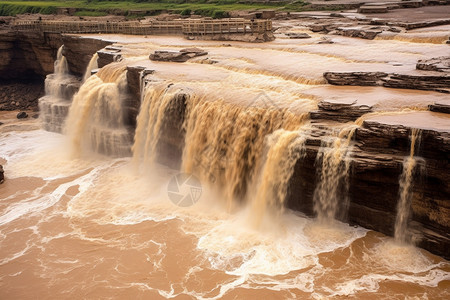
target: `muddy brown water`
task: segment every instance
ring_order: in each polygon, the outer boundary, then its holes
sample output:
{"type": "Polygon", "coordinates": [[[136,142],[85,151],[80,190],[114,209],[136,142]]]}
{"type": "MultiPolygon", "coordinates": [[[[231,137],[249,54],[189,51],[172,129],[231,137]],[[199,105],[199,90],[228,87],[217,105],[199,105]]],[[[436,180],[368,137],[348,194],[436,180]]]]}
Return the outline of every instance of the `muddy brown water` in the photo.
{"type": "MultiPolygon", "coordinates": [[[[328,299],[450,299],[450,265],[448,261],[412,246],[397,245],[391,238],[375,232],[335,221],[321,223],[290,210],[266,214],[259,221],[260,225],[256,228],[252,221],[255,216],[251,205],[238,205],[230,212],[226,198],[215,187],[203,181],[201,197],[195,205],[185,208],[174,205],[168,194],[169,181],[179,172],[154,163],[146,172],[137,172],[130,157],[112,158],[92,153],[73,157],[70,137],[40,130],[38,120],[14,120],[14,114],[1,112],[1,118],[8,121],[0,127],[0,161],[4,165],[6,180],[0,187],[0,299],[131,299],[291,299],[295,298],[328,299]]],[[[314,43],[320,36],[314,36],[312,41],[290,41],[281,39],[261,46],[234,42],[230,48],[217,42],[197,42],[165,37],[148,39],[132,37],[113,37],[128,45],[123,51],[128,64],[144,64],[155,69],[159,78],[173,80],[178,85],[233,103],[244,103],[262,91],[272,97],[277,105],[285,105],[301,113],[316,109],[317,102],[332,95],[342,101],[352,101],[359,88],[336,88],[323,86],[322,72],[332,69],[375,71],[412,70],[416,60],[446,51],[445,45],[408,43],[400,41],[362,41],[335,36],[336,44],[325,48],[314,43]],[[194,44],[206,48],[219,63],[208,66],[197,61],[185,64],[155,63],[147,61],[148,52],[155,49],[185,47],[194,44]],[[389,57],[378,51],[381,47],[393,54],[389,57]]],[[[413,106],[407,99],[413,99],[415,109],[422,110],[433,100],[444,100],[442,94],[429,92],[381,91],[377,88],[362,88],[360,101],[378,105],[380,111],[396,111],[413,106]]],[[[406,117],[375,116],[387,122],[413,122],[406,117]]],[[[435,121],[433,126],[447,130],[448,119],[435,121]]],[[[418,119],[426,122],[429,113],[416,112],[418,119]]]]}

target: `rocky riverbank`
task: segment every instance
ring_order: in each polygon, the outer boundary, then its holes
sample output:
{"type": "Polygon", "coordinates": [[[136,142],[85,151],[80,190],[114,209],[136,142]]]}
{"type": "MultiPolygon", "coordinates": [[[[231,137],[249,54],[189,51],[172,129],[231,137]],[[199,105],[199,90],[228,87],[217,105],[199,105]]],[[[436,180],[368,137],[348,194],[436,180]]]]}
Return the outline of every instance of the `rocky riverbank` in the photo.
{"type": "Polygon", "coordinates": [[[35,81],[26,82],[8,81],[0,83],[0,110],[12,111],[15,110],[31,110],[38,111],[38,99],[45,94],[43,81],[39,80],[33,80],[35,81]]]}

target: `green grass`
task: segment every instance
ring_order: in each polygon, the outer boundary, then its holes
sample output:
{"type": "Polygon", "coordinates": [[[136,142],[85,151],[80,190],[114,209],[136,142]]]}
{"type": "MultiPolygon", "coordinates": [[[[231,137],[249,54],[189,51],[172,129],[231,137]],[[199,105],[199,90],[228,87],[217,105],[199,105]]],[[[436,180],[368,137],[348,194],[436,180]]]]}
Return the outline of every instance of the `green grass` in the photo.
{"type": "Polygon", "coordinates": [[[78,15],[91,16],[109,14],[125,14],[129,10],[144,10],[150,12],[147,14],[155,14],[167,11],[187,15],[190,13],[216,18],[227,17],[229,11],[238,10],[277,9],[284,9],[288,8],[291,12],[301,10],[305,3],[302,0],[293,2],[287,0],[285,6],[281,4],[257,3],[259,4],[241,4],[237,2],[240,0],[164,0],[160,1],[152,0],[129,0],[119,1],[97,0],[74,0],[64,1],[58,0],[36,1],[0,0],[0,15],[4,16],[9,15],[9,16],[24,13],[34,13],[51,14],[55,13],[58,7],[70,7],[79,9],[78,15]]]}
{"type": "Polygon", "coordinates": [[[80,11],[75,12],[74,16],[89,16],[93,17],[104,16],[109,15],[106,12],[100,11],[79,10],[80,11]]]}

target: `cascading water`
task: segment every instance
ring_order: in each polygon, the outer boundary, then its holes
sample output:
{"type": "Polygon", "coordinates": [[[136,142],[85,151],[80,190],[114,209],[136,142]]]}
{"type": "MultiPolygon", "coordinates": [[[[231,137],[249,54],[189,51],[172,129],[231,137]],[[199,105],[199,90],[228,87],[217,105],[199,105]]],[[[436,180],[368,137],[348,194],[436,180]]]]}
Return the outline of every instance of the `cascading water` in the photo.
{"type": "Polygon", "coordinates": [[[174,99],[177,93],[181,93],[181,89],[167,87],[167,84],[149,84],[147,87],[143,88],[142,93],[141,105],[138,117],[137,118],[137,126],[135,134],[135,140],[132,148],[133,154],[133,161],[136,166],[143,163],[145,167],[151,166],[155,161],[158,154],[157,147],[163,129],[164,119],[170,106],[174,104],[174,99]]]}
{"type": "Polygon", "coordinates": [[[111,64],[101,69],[97,74],[90,77],[81,87],[79,91],[74,97],[67,120],[65,128],[65,132],[69,137],[74,157],[87,152],[92,151],[114,156],[121,156],[128,155],[130,151],[131,138],[129,132],[124,123],[123,116],[122,103],[126,89],[126,65],[120,64],[111,64]]]}
{"type": "Polygon", "coordinates": [[[99,54],[95,53],[90,60],[87,67],[82,81],[85,82],[91,75],[92,71],[98,68],[98,55],[99,54]]]}
{"type": "Polygon", "coordinates": [[[238,104],[228,103],[222,100],[210,101],[210,96],[204,97],[192,97],[188,103],[186,119],[184,124],[186,132],[182,163],[182,171],[196,174],[205,182],[214,181],[214,185],[220,188],[228,204],[230,211],[235,204],[234,199],[242,199],[246,196],[249,184],[255,177],[256,170],[261,161],[266,136],[278,129],[293,130],[304,122],[306,114],[297,114],[285,109],[274,107],[243,106],[238,104]]]}
{"type": "Polygon", "coordinates": [[[58,49],[57,58],[54,64],[54,73],[47,76],[45,82],[45,87],[46,95],[39,99],[40,116],[43,124],[43,128],[48,131],[58,132],[62,131],[63,124],[67,116],[72,97],[78,88],[79,82],[74,76],[70,75],[67,61],[63,54],[63,45],[58,49]]]}
{"type": "MultiPolygon", "coordinates": [[[[306,121],[309,112],[317,110],[316,102],[342,90],[332,86],[306,87],[301,84],[302,72],[310,72],[308,78],[322,79],[322,68],[340,69],[361,63],[349,60],[364,41],[352,44],[347,37],[336,37],[336,44],[324,46],[300,41],[295,46],[285,40],[256,47],[238,43],[222,48],[219,42],[204,43],[217,63],[211,65],[192,63],[148,62],[148,51],[169,46],[177,38],[152,37],[151,43],[140,44],[135,36],[131,46],[124,47],[124,64],[113,64],[87,79],[74,102],[66,127],[76,156],[92,150],[119,155],[131,140],[124,124],[134,117],[137,102],[124,96],[124,66],[146,66],[154,72],[143,90],[132,159],[143,173],[133,174],[129,158],[99,158],[91,154],[74,159],[66,156],[63,136],[42,131],[26,131],[2,134],[0,140],[0,160],[9,177],[1,192],[0,234],[2,276],[0,298],[51,298],[58,294],[73,299],[87,293],[96,298],[196,298],[200,299],[245,298],[318,298],[448,298],[449,262],[416,248],[384,243],[390,239],[376,232],[338,222],[324,224],[283,207],[287,193],[290,204],[310,205],[315,169],[329,169],[315,185],[322,185],[329,196],[346,190],[350,156],[357,175],[372,176],[365,163],[375,155],[387,167],[396,166],[395,155],[372,153],[368,159],[362,155],[374,137],[360,140],[365,134],[370,135],[373,122],[362,128],[357,141],[358,153],[352,151],[353,124],[337,133],[342,126],[325,120],[306,121]],[[179,207],[168,200],[169,184],[177,171],[153,163],[174,149],[184,172],[192,172],[202,180],[202,198],[191,207],[179,207]],[[251,101],[261,93],[269,96],[266,103],[251,101]],[[315,155],[323,139],[319,165],[314,165],[315,155]],[[337,46],[343,54],[333,58],[324,56],[332,53],[337,46]],[[307,90],[320,90],[325,94],[317,98],[307,90]],[[100,139],[99,130],[117,138],[100,139]],[[226,199],[233,210],[230,214],[223,206],[226,199]],[[250,69],[242,68],[242,56],[250,69]],[[228,63],[233,66],[233,72],[223,66],[228,63]],[[295,181],[288,183],[295,169],[295,181]],[[30,288],[23,289],[24,279],[30,288]]],[[[336,209],[328,211],[326,203],[321,213],[324,219],[340,218],[340,205],[345,206],[346,197],[334,197],[336,209]]],[[[420,58],[439,51],[423,53],[406,45],[396,50],[418,51],[420,58]]],[[[395,187],[396,175],[380,173],[395,187]]],[[[357,66],[361,69],[377,69],[377,62],[357,66]]],[[[179,39],[176,47],[194,43],[179,39]]],[[[415,91],[410,93],[426,96],[431,94],[415,91]]],[[[379,46],[371,42],[371,52],[379,46]]]]}
{"type": "Polygon", "coordinates": [[[230,209],[236,204],[235,199],[252,198],[260,213],[264,214],[264,205],[280,206],[284,200],[289,179],[293,171],[293,166],[301,154],[301,146],[304,141],[300,136],[298,129],[307,117],[307,113],[294,113],[288,110],[275,107],[261,107],[230,103],[224,101],[218,97],[218,93],[206,92],[193,86],[187,86],[160,84],[149,84],[145,89],[138,120],[133,148],[133,160],[136,166],[143,161],[146,165],[155,163],[158,153],[158,144],[165,129],[165,118],[172,118],[167,114],[172,108],[181,104],[177,101],[177,95],[184,95],[186,115],[182,126],[185,132],[185,139],[182,157],[181,170],[186,173],[194,173],[204,183],[208,182],[223,193],[230,209]],[[277,170],[279,176],[271,176],[270,172],[277,170]],[[268,151],[263,159],[264,149],[268,151]],[[276,200],[271,197],[276,196],[276,200]]]}
{"type": "Polygon", "coordinates": [[[319,181],[314,192],[314,210],[320,222],[328,222],[336,218],[340,219],[344,218],[348,208],[348,199],[347,195],[348,189],[348,175],[350,164],[351,144],[351,140],[356,129],[356,125],[350,125],[339,131],[338,137],[331,137],[327,140],[322,140],[322,145],[317,154],[316,164],[321,163],[321,167],[317,168],[319,181]]]}
{"type": "Polygon", "coordinates": [[[403,170],[399,180],[399,200],[397,206],[397,213],[395,223],[395,229],[394,236],[396,241],[400,243],[407,243],[409,240],[407,230],[411,207],[413,182],[415,170],[417,166],[417,158],[415,157],[415,153],[420,144],[421,130],[412,127],[410,139],[410,155],[403,160],[403,170]]]}
{"type": "Polygon", "coordinates": [[[306,136],[301,134],[301,130],[288,131],[283,129],[279,129],[266,137],[264,156],[262,167],[258,170],[255,182],[251,185],[249,198],[250,200],[252,221],[254,226],[260,226],[267,212],[274,213],[278,213],[283,210],[289,181],[294,171],[294,167],[297,162],[305,153],[305,148],[306,136]]]}

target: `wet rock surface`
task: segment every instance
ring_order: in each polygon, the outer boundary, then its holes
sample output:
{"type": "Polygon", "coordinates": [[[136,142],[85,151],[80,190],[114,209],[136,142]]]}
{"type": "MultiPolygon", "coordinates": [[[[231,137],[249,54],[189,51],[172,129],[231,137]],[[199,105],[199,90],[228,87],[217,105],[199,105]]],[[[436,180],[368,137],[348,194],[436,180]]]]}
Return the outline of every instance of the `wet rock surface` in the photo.
{"type": "Polygon", "coordinates": [[[304,39],[311,38],[311,36],[309,34],[305,33],[295,33],[289,32],[284,34],[286,35],[286,36],[291,39],[304,39]]]}
{"type": "MultiPolygon", "coordinates": [[[[409,155],[411,127],[384,121],[368,120],[356,130],[354,138],[355,145],[351,157],[351,164],[349,176],[349,188],[348,195],[350,202],[347,221],[393,236],[399,192],[399,177],[402,171],[403,159],[409,155]]],[[[419,246],[448,259],[450,255],[450,188],[447,183],[450,179],[450,132],[438,129],[423,129],[420,146],[416,155],[418,159],[418,165],[414,179],[412,205],[412,217],[410,221],[410,229],[413,241],[419,246]]],[[[290,182],[287,204],[291,208],[299,210],[309,215],[314,215],[313,202],[314,191],[320,172],[317,168],[317,154],[323,132],[317,127],[317,138],[312,137],[308,138],[305,157],[297,162],[294,173],[290,182]]]]}
{"type": "Polygon", "coordinates": [[[121,49],[116,47],[105,47],[105,48],[98,51],[97,50],[98,58],[98,67],[101,68],[110,63],[122,60],[121,55],[121,49]]]}
{"type": "Polygon", "coordinates": [[[446,103],[442,102],[436,102],[436,103],[429,105],[429,110],[435,112],[439,112],[447,114],[450,114],[450,102],[446,103]]]}
{"type": "Polygon", "coordinates": [[[63,54],[66,58],[69,66],[69,69],[71,73],[82,77],[93,54],[109,45],[110,45],[114,42],[107,41],[100,39],[90,38],[86,38],[78,36],[68,35],[63,35],[62,40],[65,47],[64,48],[63,54]]]}
{"type": "Polygon", "coordinates": [[[17,115],[17,119],[24,119],[28,117],[28,114],[27,113],[22,111],[23,112],[19,112],[17,115]]]}
{"type": "Polygon", "coordinates": [[[321,119],[332,120],[336,121],[343,122],[353,121],[365,114],[372,111],[372,107],[365,104],[358,104],[356,100],[351,103],[346,103],[331,101],[322,101],[318,103],[319,110],[313,111],[310,114],[311,119],[321,119]]]}
{"type": "Polygon", "coordinates": [[[431,90],[446,93],[450,93],[450,76],[446,74],[436,74],[438,73],[420,75],[388,73],[382,72],[325,72],[324,76],[328,83],[336,85],[365,86],[380,86],[396,88],[416,89],[423,90],[431,90]]]}
{"type": "MultiPolygon", "coordinates": [[[[405,114],[406,124],[392,122],[388,119],[371,119],[364,121],[361,127],[357,128],[353,137],[354,146],[350,156],[349,187],[348,194],[339,189],[340,196],[348,195],[350,203],[347,216],[342,216],[342,220],[384,233],[393,236],[399,193],[399,178],[402,172],[404,158],[410,155],[410,139],[412,123],[422,129],[421,145],[417,150],[419,170],[414,180],[414,191],[412,203],[412,215],[409,230],[413,240],[417,245],[445,258],[450,258],[450,188],[446,183],[450,181],[450,134],[446,128],[445,118],[440,124],[442,115],[429,112],[418,112],[418,114],[430,114],[430,124],[417,122],[417,119],[429,118],[427,115],[405,114]]],[[[320,179],[320,164],[317,159],[320,148],[323,144],[323,136],[330,136],[330,130],[333,126],[329,119],[342,121],[353,119],[365,112],[370,111],[371,107],[366,105],[358,105],[358,102],[342,103],[330,101],[322,101],[319,106],[321,111],[317,112],[317,123],[313,121],[313,128],[307,139],[304,157],[298,160],[289,184],[286,204],[289,208],[300,211],[310,216],[315,216],[313,200],[315,188],[320,179]]],[[[169,106],[171,110],[165,114],[163,130],[158,147],[160,162],[175,168],[180,164],[184,140],[184,131],[182,126],[186,107],[186,94],[180,93],[173,97],[173,105],[169,106]]]]}
{"type": "Polygon", "coordinates": [[[444,57],[439,57],[426,60],[419,60],[416,66],[417,69],[421,70],[430,71],[434,71],[450,73],[450,56],[442,56],[444,57]]]}
{"type": "Polygon", "coordinates": [[[184,48],[186,49],[182,49],[179,51],[172,51],[166,50],[156,51],[149,56],[150,60],[158,61],[173,62],[185,62],[194,57],[207,55],[208,53],[201,49],[197,48],[184,48]]]}

